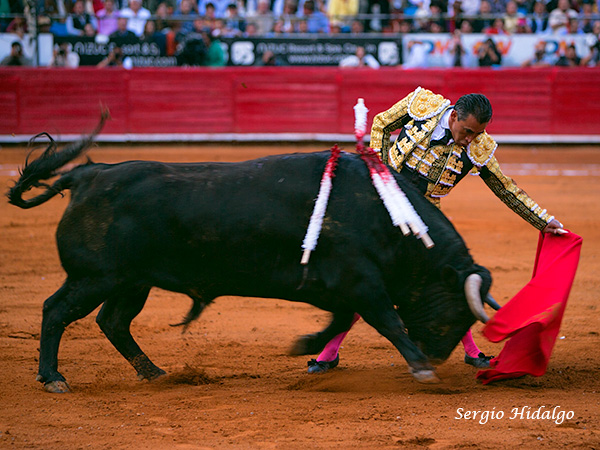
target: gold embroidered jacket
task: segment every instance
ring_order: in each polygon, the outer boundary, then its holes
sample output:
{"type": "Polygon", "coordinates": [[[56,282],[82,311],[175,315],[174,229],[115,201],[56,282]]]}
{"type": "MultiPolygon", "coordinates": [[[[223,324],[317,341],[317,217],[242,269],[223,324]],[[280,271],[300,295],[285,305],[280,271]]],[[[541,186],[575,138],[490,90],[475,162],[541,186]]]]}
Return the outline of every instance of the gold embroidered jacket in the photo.
{"type": "Polygon", "coordinates": [[[466,148],[455,143],[448,145],[431,145],[431,136],[439,121],[450,106],[450,101],[441,96],[420,87],[387,110],[375,116],[372,124],[370,145],[379,155],[384,163],[391,165],[398,172],[404,167],[418,174],[423,183],[424,195],[439,208],[440,198],[446,196],[459,181],[470,172],[481,177],[494,194],[516,213],[539,230],[543,229],[553,218],[514,183],[512,179],[504,175],[494,154],[498,144],[485,132],[477,136],[466,148]],[[394,144],[390,145],[390,134],[401,127],[400,133],[394,144]]]}

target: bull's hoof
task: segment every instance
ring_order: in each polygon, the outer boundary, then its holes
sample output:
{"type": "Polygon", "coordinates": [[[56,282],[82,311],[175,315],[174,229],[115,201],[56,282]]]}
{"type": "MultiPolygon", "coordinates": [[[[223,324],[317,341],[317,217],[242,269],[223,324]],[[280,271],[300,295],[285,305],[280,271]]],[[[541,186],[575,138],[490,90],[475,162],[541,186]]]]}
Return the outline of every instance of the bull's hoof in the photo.
{"type": "Polygon", "coordinates": [[[146,380],[148,381],[152,381],[157,379],[167,374],[166,373],[163,369],[158,369],[158,371],[146,374],[138,373],[137,378],[138,376],[138,380],[142,381],[146,380]]]}
{"type": "Polygon", "coordinates": [[[419,370],[411,369],[411,372],[416,381],[426,384],[434,384],[442,382],[433,370],[419,370]]]}
{"type": "Polygon", "coordinates": [[[67,383],[66,381],[51,381],[53,382],[48,382],[44,384],[44,389],[48,392],[57,394],[70,393],[72,392],[70,387],[67,383]]]}
{"type": "Polygon", "coordinates": [[[310,334],[299,337],[295,342],[289,351],[289,355],[296,356],[319,353],[322,349],[322,346],[319,346],[317,342],[318,338],[318,334],[310,334]]]}

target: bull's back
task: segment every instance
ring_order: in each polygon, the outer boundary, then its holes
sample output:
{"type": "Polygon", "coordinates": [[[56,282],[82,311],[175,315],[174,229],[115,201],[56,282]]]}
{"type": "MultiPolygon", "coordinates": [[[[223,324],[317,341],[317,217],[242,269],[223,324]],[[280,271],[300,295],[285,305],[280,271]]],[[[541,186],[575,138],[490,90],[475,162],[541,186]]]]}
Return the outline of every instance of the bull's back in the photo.
{"type": "MultiPolygon", "coordinates": [[[[84,168],[72,188],[72,199],[57,232],[62,264],[71,275],[85,272],[110,273],[177,290],[175,285],[197,283],[205,286],[215,283],[259,284],[266,278],[279,278],[282,285],[302,274],[299,263],[302,243],[314,205],[329,152],[320,152],[267,157],[239,163],[209,163],[177,164],[137,161],[111,165],[98,165],[84,168]]],[[[324,254],[328,263],[349,271],[375,263],[382,268],[392,265],[403,241],[400,231],[392,226],[390,219],[370,180],[366,167],[356,154],[342,154],[335,176],[329,204],[313,261],[317,265],[324,254]]],[[[422,197],[405,186],[405,191],[425,220],[440,213],[422,197]]]]}

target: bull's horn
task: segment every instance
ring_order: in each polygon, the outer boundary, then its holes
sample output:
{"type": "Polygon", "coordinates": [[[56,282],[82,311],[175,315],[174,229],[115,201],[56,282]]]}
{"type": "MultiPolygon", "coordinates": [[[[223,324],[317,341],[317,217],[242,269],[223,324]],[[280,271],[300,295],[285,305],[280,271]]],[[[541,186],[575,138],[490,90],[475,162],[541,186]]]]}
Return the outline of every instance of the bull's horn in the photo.
{"type": "Polygon", "coordinates": [[[465,293],[470,310],[476,318],[486,324],[489,319],[484,310],[482,300],[480,294],[480,289],[482,282],[481,276],[477,274],[470,274],[465,281],[465,293]]]}
{"type": "Polygon", "coordinates": [[[501,307],[489,293],[488,292],[486,299],[484,300],[486,304],[487,304],[495,310],[498,311],[501,307]]]}

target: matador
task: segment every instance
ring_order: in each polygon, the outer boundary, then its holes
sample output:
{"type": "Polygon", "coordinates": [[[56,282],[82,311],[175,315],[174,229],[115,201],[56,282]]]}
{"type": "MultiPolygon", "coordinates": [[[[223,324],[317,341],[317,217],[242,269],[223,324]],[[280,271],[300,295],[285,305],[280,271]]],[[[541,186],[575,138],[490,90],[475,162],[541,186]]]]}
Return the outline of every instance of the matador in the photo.
{"type": "MultiPolygon", "coordinates": [[[[498,145],[485,130],[492,117],[492,108],[488,99],[482,94],[470,94],[460,97],[454,105],[447,99],[426,89],[419,87],[387,110],[376,115],[372,124],[370,145],[384,162],[389,165],[415,185],[426,198],[439,208],[441,198],[446,196],[469,173],[480,176],[493,193],[516,213],[540,231],[555,233],[563,232],[563,225],[519,188],[513,180],[502,173],[500,166],[494,155],[498,145]],[[399,129],[399,134],[393,145],[390,139],[392,133],[399,129]]],[[[320,373],[337,366],[339,362],[339,348],[349,329],[332,339],[317,358],[308,362],[308,373],[320,373]]],[[[475,343],[470,330],[462,340],[465,351],[465,362],[478,368],[488,368],[491,357],[481,352],[475,343]]],[[[353,325],[360,317],[355,314],[353,325]]]]}

